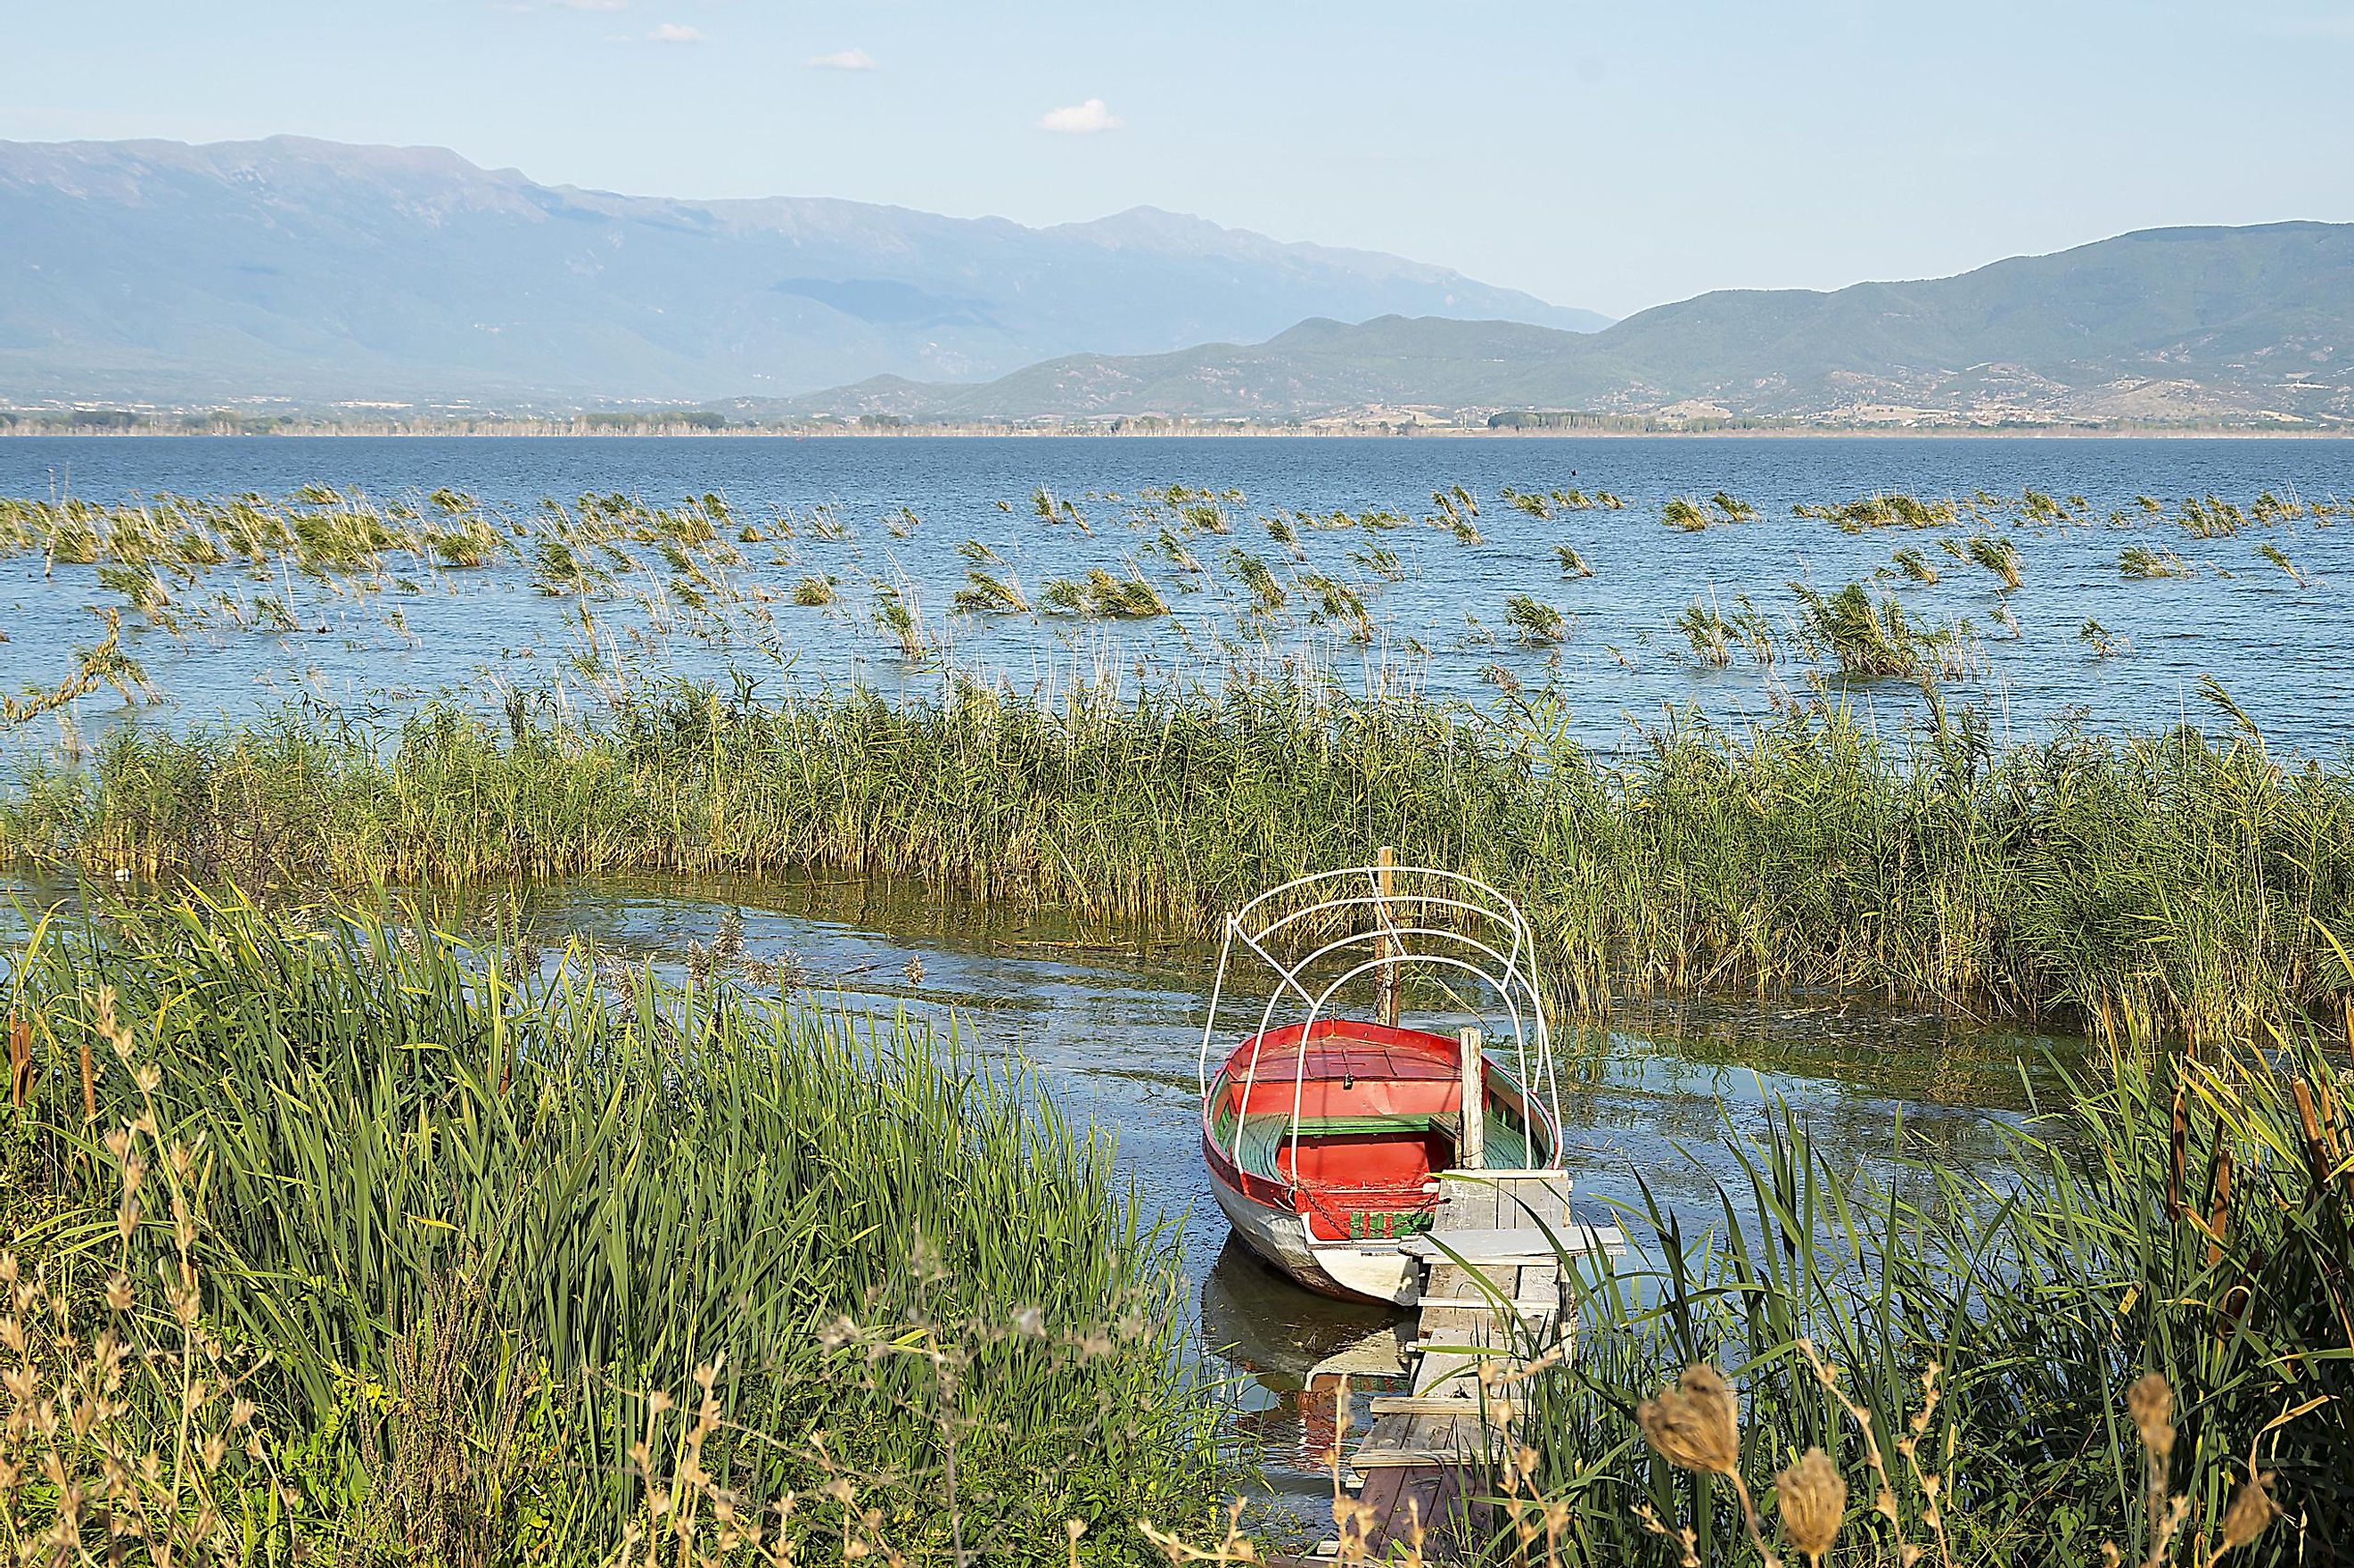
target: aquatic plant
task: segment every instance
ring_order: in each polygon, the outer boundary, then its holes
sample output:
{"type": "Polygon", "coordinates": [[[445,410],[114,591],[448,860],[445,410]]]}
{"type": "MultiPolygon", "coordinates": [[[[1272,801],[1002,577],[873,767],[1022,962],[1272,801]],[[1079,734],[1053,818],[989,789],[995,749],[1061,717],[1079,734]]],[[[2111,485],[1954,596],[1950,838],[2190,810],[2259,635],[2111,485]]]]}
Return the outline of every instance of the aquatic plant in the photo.
{"type": "Polygon", "coordinates": [[[1514,594],[1507,598],[1504,620],[1506,624],[1522,643],[1544,645],[1559,644],[1568,637],[1572,626],[1559,609],[1525,594],[1514,594]]]}
{"type": "Polygon", "coordinates": [[[2311,577],[2275,545],[2268,542],[2259,546],[2258,553],[2265,559],[2281,569],[2300,588],[2310,587],[2311,577]]]}
{"type": "Polygon", "coordinates": [[[1662,505],[1661,521],[1667,525],[1690,532],[1705,530],[1716,519],[1697,503],[1687,497],[1671,497],[1662,505]]]}
{"type": "Polygon", "coordinates": [[[1967,662],[1967,649],[1956,628],[1942,625],[1921,625],[1907,619],[1900,603],[1892,596],[1874,597],[1863,585],[1853,581],[1827,596],[1802,582],[1788,585],[1800,602],[1800,633],[1813,645],[1829,653],[1846,675],[1867,678],[1903,677],[1959,673],[1967,662]]]}
{"type": "Polygon", "coordinates": [[[1004,613],[1025,613],[1031,609],[1017,582],[988,574],[976,567],[967,572],[967,587],[954,591],[950,601],[952,612],[967,614],[1004,613]]]}
{"type": "Polygon", "coordinates": [[[2162,548],[2154,552],[2146,546],[2135,546],[2122,551],[2119,557],[2119,570],[2125,577],[2143,579],[2191,577],[2193,569],[2170,549],[2162,548]]]}
{"type": "Polygon", "coordinates": [[[1705,603],[1696,598],[1676,620],[1673,626],[1684,635],[1696,660],[1711,667],[1721,668],[1730,663],[1735,645],[1744,647],[1760,668],[1771,665],[1776,658],[1778,641],[1770,620],[1744,594],[1736,595],[1730,614],[1722,610],[1712,592],[1705,603]]]}
{"type": "Polygon", "coordinates": [[[1722,668],[1730,663],[1733,630],[1713,605],[1695,599],[1676,620],[1674,627],[1685,635],[1694,658],[1708,667],[1722,668]]]}
{"type": "Polygon", "coordinates": [[[1593,569],[1575,547],[1565,544],[1555,546],[1555,553],[1564,576],[1575,578],[1585,578],[1594,576],[1593,569]]]}
{"type": "Polygon", "coordinates": [[[1374,627],[1361,593],[1354,588],[1317,573],[1306,573],[1296,578],[1299,587],[1316,600],[1310,618],[1312,623],[1339,622],[1347,628],[1352,641],[1371,642],[1374,633],[1374,627]]]}
{"type": "Polygon", "coordinates": [[[1662,507],[1662,523],[1687,531],[1701,531],[1720,523],[1742,523],[1755,520],[1758,514],[1755,506],[1719,490],[1704,503],[1684,496],[1671,497],[1662,507]]]}
{"type": "Polygon", "coordinates": [[[1263,614],[1270,614],[1283,607],[1288,597],[1285,589],[1263,562],[1236,546],[1229,549],[1226,558],[1230,569],[1249,593],[1252,609],[1263,614]]]}
{"type": "Polygon", "coordinates": [[[1403,581],[1406,575],[1406,568],[1395,553],[1378,544],[1370,544],[1366,549],[1351,553],[1351,560],[1383,580],[1392,582],[1403,581]]]}
{"type": "Polygon", "coordinates": [[[294,709],[271,721],[171,735],[133,727],[110,732],[85,769],[32,768],[0,793],[0,850],[19,863],[163,878],[372,886],[601,874],[774,873],[797,868],[910,877],[976,896],[1200,927],[1253,893],[1307,870],[1365,860],[1379,844],[1493,880],[1526,898],[1568,1005],[1603,1005],[1619,986],[1851,987],[2115,1033],[2219,1034],[2324,1008],[2354,987],[2321,930],[2354,942],[2354,767],[2283,767],[2229,715],[2220,742],[2189,730],[1996,748],[1984,718],[1958,709],[1923,736],[1881,736],[1840,705],[1792,701],[1758,726],[1721,729],[1681,715],[1628,747],[1589,752],[1548,726],[1560,697],[1542,694],[1526,715],[1272,682],[1117,696],[1084,688],[1035,700],[950,679],[933,700],[793,689],[757,698],[675,684],[631,689],[594,725],[535,709],[494,724],[434,705],[382,732],[294,709]]]}
{"type": "Polygon", "coordinates": [[[2187,498],[2180,505],[2180,524],[2196,538],[2232,537],[2250,524],[2247,515],[2238,505],[2221,499],[2211,493],[2203,498],[2187,498]]]}
{"type": "Polygon", "coordinates": [[[2018,588],[2022,583],[2021,561],[2016,546],[2009,540],[1981,534],[1973,535],[1967,540],[1965,548],[1969,560],[1995,575],[2005,591],[2018,588]]]}
{"type": "Polygon", "coordinates": [[[106,630],[97,644],[72,650],[76,667],[51,687],[30,687],[20,696],[0,695],[0,730],[14,729],[43,715],[57,712],[102,685],[112,688],[130,705],[157,699],[161,694],[149,682],[141,664],[120,646],[121,617],[111,608],[96,610],[106,630]]]}
{"type": "Polygon", "coordinates": [[[2129,641],[2118,638],[2095,619],[2087,618],[2078,631],[2078,640],[2089,648],[2095,659],[2107,659],[2126,651],[2130,645],[2129,641]]]}
{"type": "Polygon", "coordinates": [[[1894,551],[1892,559],[1904,577],[1914,581],[1933,585],[1939,581],[1939,572],[1917,548],[1907,546],[1894,551]]]}
{"type": "Polygon", "coordinates": [[[1127,577],[1117,577],[1101,567],[1090,569],[1084,588],[1087,608],[1092,614],[1107,618],[1135,619],[1168,615],[1170,608],[1161,594],[1130,562],[1127,577]]]}
{"type": "Polygon", "coordinates": [[[879,582],[875,587],[873,616],[875,625],[894,638],[905,658],[915,661],[925,656],[928,648],[912,588],[879,582]]]}
{"type": "Polygon", "coordinates": [[[1918,528],[1952,524],[1959,514],[1954,502],[1925,503],[1909,494],[1876,493],[1842,503],[1797,503],[1792,507],[1793,515],[1832,522],[1844,532],[1854,534],[1872,528],[1900,526],[1918,528]]]}

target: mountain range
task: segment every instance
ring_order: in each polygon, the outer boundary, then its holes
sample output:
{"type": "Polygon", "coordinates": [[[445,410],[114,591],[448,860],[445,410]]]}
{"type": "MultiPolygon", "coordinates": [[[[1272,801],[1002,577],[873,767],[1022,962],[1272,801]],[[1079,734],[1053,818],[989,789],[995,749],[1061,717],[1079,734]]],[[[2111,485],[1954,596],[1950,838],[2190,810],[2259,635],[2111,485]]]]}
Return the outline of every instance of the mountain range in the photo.
{"type": "Polygon", "coordinates": [[[697,405],[758,420],[867,417],[922,422],[1098,421],[1125,418],[1350,422],[1543,411],[1688,422],[1750,418],[1839,424],[2058,421],[2264,424],[2354,422],[2354,224],[2151,229],[1931,281],[1862,283],[1833,291],[1722,290],[1616,322],[1388,255],[1289,243],[1150,208],[1044,228],[818,197],[697,202],[550,186],[436,149],[367,147],[283,137],[251,143],[0,143],[0,403],[421,403],[524,413],[604,405],[697,405]]]}
{"type": "Polygon", "coordinates": [[[484,170],[442,149],[358,146],[282,136],[255,143],[0,143],[0,398],[178,400],[256,397],[519,402],[786,396],[880,373],[967,382],[1076,351],[1151,354],[1214,339],[1261,339],[1311,315],[1359,320],[1389,313],[1519,320],[1576,331],[1606,320],[1389,255],[1290,243],[1151,208],[1044,228],[825,198],[686,202],[539,185],[514,170],[484,170]]]}
{"type": "Polygon", "coordinates": [[[1065,355],[979,386],[923,385],[881,377],[782,406],[783,415],[881,415],[921,420],[998,420],[1126,415],[1288,419],[1391,408],[1576,410],[1692,418],[1755,418],[1842,423],[2037,420],[2262,423],[2354,420],[2354,225],[2298,223],[2144,230],[2051,255],[2005,260],[1951,279],[1868,283],[1835,291],[1723,291],[1645,311],[1594,334],[1573,334],[1525,323],[1387,317],[1354,324],[1311,319],[1257,344],[1208,344],[1158,355],[1065,355]]]}

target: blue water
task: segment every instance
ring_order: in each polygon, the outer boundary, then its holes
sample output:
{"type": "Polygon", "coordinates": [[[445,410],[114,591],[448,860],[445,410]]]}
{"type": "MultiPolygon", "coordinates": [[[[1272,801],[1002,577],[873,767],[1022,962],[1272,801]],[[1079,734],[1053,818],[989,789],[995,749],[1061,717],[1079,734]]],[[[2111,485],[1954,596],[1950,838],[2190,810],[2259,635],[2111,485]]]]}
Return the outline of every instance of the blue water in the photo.
{"type": "MultiPolygon", "coordinates": [[[[2000,737],[2028,738],[2073,722],[2102,730],[2219,721],[2197,689],[2211,674],[2282,749],[2333,755],[2354,735],[2354,682],[2340,626],[2354,573],[2354,524],[2296,520],[2202,541],[2170,521],[2147,522],[2133,498],[2218,495],[2245,506],[2264,490],[2320,501],[2354,495],[2354,441],[2078,439],[1598,439],[1465,440],[24,438],[0,440],[0,493],[122,500],[157,493],[282,495],[313,480],[386,501],[449,486],[523,515],[543,498],[620,491],[655,503],[716,491],[743,516],[802,521],[787,545],[748,545],[729,580],[771,599],[697,621],[632,602],[625,577],[581,629],[571,603],[535,592],[524,567],[337,585],[280,576],[242,589],[292,595],[302,630],[160,629],[126,617],[127,642],[164,697],[136,709],[107,692],[82,700],[69,716],[83,736],[128,720],[179,726],[267,711],[305,695],[361,713],[397,714],[434,694],[492,706],[503,687],[558,688],[585,706],[611,686],[611,663],[716,677],[731,666],[758,670],[769,683],[863,682],[890,691],[935,689],[949,665],[1029,686],[1086,679],[1218,681],[1304,663],[1355,686],[1405,683],[1490,702],[1510,688],[1559,690],[1572,733],[1607,745],[1676,705],[1736,720],[1819,687],[1899,730],[1921,713],[1921,694],[1903,681],[1847,682],[1789,642],[1794,580],[1830,592],[1853,578],[1895,598],[1914,620],[1967,624],[1976,666],[1946,696],[1983,705],[2000,737]],[[1046,578],[1138,570],[1159,587],[1174,613],[1141,622],[949,613],[969,538],[994,547],[1034,600],[1046,578]],[[2030,488],[2088,501],[2083,525],[1977,524],[1847,535],[1789,508],[1895,491],[1932,499],[2030,488]],[[1744,593],[1784,635],[1774,664],[1702,668],[1672,622],[1695,599],[1729,611],[1744,593]],[[1201,574],[1147,551],[1172,515],[1139,497],[1171,482],[1224,492],[1232,534],[1188,538],[1201,574]],[[1390,531],[1300,529],[1296,562],[1263,525],[1281,511],[1396,509],[1410,521],[1390,531]],[[1366,644],[1315,616],[1296,578],[1312,570],[1359,589],[1378,633],[1366,644]],[[1723,490],[1758,507],[1759,521],[1686,534],[1659,521],[1664,500],[1723,490]],[[1498,499],[1504,487],[1614,491],[1628,507],[1533,519],[1498,499]],[[1982,527],[2016,545],[2025,579],[2015,592],[1938,547],[1982,527]],[[1291,586],[1284,611],[1255,619],[1225,558],[1238,545],[1291,586]],[[1558,608],[1572,630],[1557,648],[1522,644],[1503,618],[1513,593],[1558,608]],[[1433,490],[1460,484],[1479,499],[1479,544],[1426,524],[1433,490]],[[916,609],[927,646],[911,660],[873,618],[885,585],[916,609]],[[2136,582],[2118,572],[2120,550],[2172,548],[2194,569],[2190,578],[2136,582]],[[782,597],[811,573],[837,578],[839,604],[802,609],[782,597]],[[1917,547],[1942,570],[1936,585],[1906,582],[1890,566],[1901,546],[1917,547]],[[1032,514],[1038,488],[1077,504],[1091,531],[1032,514]],[[1388,583],[1359,559],[1375,544],[1396,553],[1403,579],[1388,583]],[[1564,580],[1554,554],[1567,543],[1594,567],[1590,579],[1564,580]],[[847,538],[817,538],[807,521],[821,507],[842,519],[847,538]],[[2079,635],[2089,618],[2123,651],[2100,658],[2079,635]],[[2258,552],[2269,543],[2309,577],[2306,587],[2258,552]],[[904,506],[920,521],[901,539],[885,525],[904,506]]],[[[90,569],[31,557],[0,562],[0,682],[53,683],[96,629],[85,608],[121,601],[90,569]]],[[[224,567],[190,592],[239,591],[241,573],[224,567]]],[[[17,747],[61,742],[46,722],[17,747]]]]}

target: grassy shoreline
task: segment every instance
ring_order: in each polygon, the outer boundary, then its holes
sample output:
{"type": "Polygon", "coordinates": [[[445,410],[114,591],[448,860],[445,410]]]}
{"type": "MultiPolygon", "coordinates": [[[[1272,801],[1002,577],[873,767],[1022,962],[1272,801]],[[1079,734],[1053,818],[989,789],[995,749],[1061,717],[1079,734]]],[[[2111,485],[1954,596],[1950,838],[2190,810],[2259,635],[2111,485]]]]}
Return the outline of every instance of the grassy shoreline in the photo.
{"type": "Polygon", "coordinates": [[[1840,989],[2107,1033],[2241,1038],[2301,1013],[2334,1020],[2353,985],[2328,938],[2354,946],[2354,760],[2283,765],[2252,735],[2073,736],[2000,751],[1966,713],[1930,735],[1892,741],[1843,711],[1812,704],[1742,731],[1674,720],[1604,756],[1565,738],[1546,699],[1479,709],[1412,698],[1354,698],[1289,685],[1047,700],[958,683],[932,700],[827,691],[766,701],[677,685],[629,698],[591,724],[514,704],[503,725],[435,707],[380,734],[305,715],[183,736],[118,732],[86,770],[36,769],[0,792],[0,852],[22,866],[308,889],[589,874],[819,870],[906,876],[986,901],[1041,902],[1203,930],[1243,896],[1306,870],[1367,860],[1376,845],[1497,880],[1529,907],[1566,1005],[1593,1013],[1627,991],[1840,989]]]}

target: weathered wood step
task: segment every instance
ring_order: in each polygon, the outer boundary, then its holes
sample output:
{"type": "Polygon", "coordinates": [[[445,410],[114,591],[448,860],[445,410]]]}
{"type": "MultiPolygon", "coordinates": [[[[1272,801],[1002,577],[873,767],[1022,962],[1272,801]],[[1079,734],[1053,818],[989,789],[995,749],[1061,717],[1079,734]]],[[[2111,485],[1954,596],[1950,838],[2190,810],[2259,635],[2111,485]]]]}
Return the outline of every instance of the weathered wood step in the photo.
{"type": "Polygon", "coordinates": [[[1491,1396],[1483,1403],[1470,1394],[1437,1396],[1375,1395],[1369,1404],[1375,1418],[1386,1414],[1473,1417],[1484,1416],[1490,1421],[1513,1418],[1519,1412],[1514,1401],[1491,1396]]]}
{"type": "Polygon", "coordinates": [[[1484,1450],[1475,1447],[1466,1450],[1449,1449],[1395,1449],[1361,1450],[1349,1461],[1352,1466],[1363,1469],[1435,1466],[1458,1466],[1479,1461],[1484,1450]]]}
{"type": "MultiPolygon", "coordinates": [[[[1416,1303],[1419,1308],[1462,1309],[1494,1311],[1498,1307],[1497,1302],[1483,1297],[1423,1297],[1416,1303]]],[[[1559,1304],[1553,1298],[1541,1299],[1517,1299],[1505,1302],[1524,1318],[1540,1313],[1549,1316],[1556,1312],[1559,1304]]]]}
{"type": "Polygon", "coordinates": [[[1575,1257],[1623,1250],[1623,1238],[1616,1227],[1572,1226],[1554,1233],[1561,1245],[1559,1253],[1543,1232],[1535,1229],[1490,1229],[1435,1232],[1405,1238],[1399,1248],[1412,1256],[1435,1261],[1458,1261],[1474,1266],[1524,1265],[1552,1262],[1564,1254],[1575,1257]]]}

